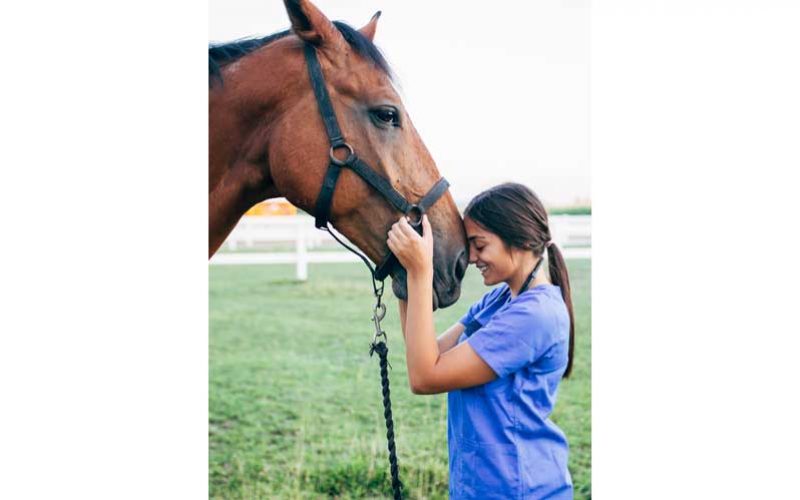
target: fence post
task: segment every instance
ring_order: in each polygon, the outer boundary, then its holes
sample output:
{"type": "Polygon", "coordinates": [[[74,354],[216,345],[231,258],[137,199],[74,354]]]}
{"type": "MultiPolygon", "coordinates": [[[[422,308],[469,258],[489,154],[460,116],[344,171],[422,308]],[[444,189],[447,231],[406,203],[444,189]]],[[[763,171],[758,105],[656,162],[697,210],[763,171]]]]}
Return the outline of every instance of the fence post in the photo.
{"type": "Polygon", "coordinates": [[[253,230],[254,228],[251,219],[246,219],[243,227],[244,231],[245,238],[244,245],[249,248],[253,248],[255,241],[255,235],[253,230]]]}
{"type": "Polygon", "coordinates": [[[308,263],[307,246],[305,225],[303,219],[297,218],[297,229],[296,252],[297,259],[296,270],[296,278],[301,281],[306,281],[308,277],[308,263]]]}

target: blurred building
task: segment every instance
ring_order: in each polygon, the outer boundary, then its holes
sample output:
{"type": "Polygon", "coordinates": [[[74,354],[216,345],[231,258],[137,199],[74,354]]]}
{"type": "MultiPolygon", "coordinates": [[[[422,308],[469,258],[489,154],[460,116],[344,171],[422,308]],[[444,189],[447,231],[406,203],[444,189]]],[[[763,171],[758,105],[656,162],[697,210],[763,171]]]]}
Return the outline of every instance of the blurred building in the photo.
{"type": "Polygon", "coordinates": [[[284,198],[276,198],[260,202],[248,210],[244,215],[251,216],[268,216],[297,215],[298,209],[284,198]]]}

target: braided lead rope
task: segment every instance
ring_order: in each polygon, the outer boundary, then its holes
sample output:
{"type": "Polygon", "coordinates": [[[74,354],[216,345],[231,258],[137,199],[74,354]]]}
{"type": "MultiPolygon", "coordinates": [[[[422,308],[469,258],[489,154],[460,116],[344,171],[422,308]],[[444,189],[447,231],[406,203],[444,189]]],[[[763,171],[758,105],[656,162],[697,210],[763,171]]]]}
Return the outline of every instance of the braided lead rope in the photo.
{"type": "Polygon", "coordinates": [[[381,321],[384,317],[386,312],[386,305],[381,303],[383,289],[376,293],[376,302],[373,312],[373,318],[375,333],[369,352],[370,356],[378,351],[379,359],[384,411],[387,431],[386,435],[389,458],[393,495],[395,500],[401,500],[403,486],[399,478],[399,470],[396,452],[393,420],[391,406],[388,371],[387,366],[391,367],[388,361],[388,348],[387,343],[388,339],[386,333],[382,330],[381,321]]]}
{"type": "Polygon", "coordinates": [[[371,345],[370,352],[370,357],[376,351],[379,357],[384,410],[387,432],[386,434],[391,476],[391,481],[394,499],[401,500],[403,485],[399,478],[399,468],[396,453],[394,430],[391,405],[389,381],[387,365],[388,365],[388,348],[385,341],[376,341],[371,345]]]}
{"type": "Polygon", "coordinates": [[[384,290],[384,280],[376,280],[375,270],[364,255],[359,252],[336,236],[335,232],[331,230],[330,225],[326,223],[321,229],[325,230],[338,242],[347,249],[358,256],[368,268],[371,276],[376,303],[373,312],[373,318],[375,333],[369,352],[371,358],[376,351],[379,356],[380,371],[384,410],[387,432],[387,440],[393,496],[395,500],[402,500],[402,493],[403,485],[399,478],[399,468],[396,453],[393,419],[391,405],[388,370],[391,366],[388,362],[388,350],[386,333],[382,330],[380,322],[384,318],[386,311],[386,305],[381,301],[384,290]]]}

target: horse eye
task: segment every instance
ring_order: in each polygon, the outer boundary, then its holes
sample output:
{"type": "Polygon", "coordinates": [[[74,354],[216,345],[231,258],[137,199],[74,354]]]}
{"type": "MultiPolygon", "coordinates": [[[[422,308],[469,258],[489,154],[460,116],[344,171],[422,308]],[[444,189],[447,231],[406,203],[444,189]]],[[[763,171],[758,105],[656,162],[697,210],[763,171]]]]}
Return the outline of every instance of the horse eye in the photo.
{"type": "Polygon", "coordinates": [[[380,123],[390,125],[395,127],[399,127],[399,114],[395,108],[389,107],[379,107],[371,110],[371,113],[380,123]]]}

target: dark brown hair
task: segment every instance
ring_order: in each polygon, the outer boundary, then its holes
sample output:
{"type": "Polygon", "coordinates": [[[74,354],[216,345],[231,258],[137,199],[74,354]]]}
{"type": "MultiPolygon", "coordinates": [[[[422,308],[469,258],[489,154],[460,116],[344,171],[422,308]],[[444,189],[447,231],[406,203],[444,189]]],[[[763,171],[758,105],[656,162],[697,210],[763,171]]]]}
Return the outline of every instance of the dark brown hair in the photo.
{"type": "Polygon", "coordinates": [[[489,189],[477,195],[469,204],[464,212],[464,218],[468,217],[487,230],[497,235],[506,245],[522,249],[531,250],[536,257],[542,257],[547,249],[549,260],[549,272],[553,284],[559,286],[569,314],[570,324],[568,362],[563,378],[569,377],[572,369],[574,348],[574,315],[567,267],[562,254],[554,243],[547,245],[551,240],[547,213],[542,203],[533,191],[524,185],[516,183],[504,183],[489,189]]]}

